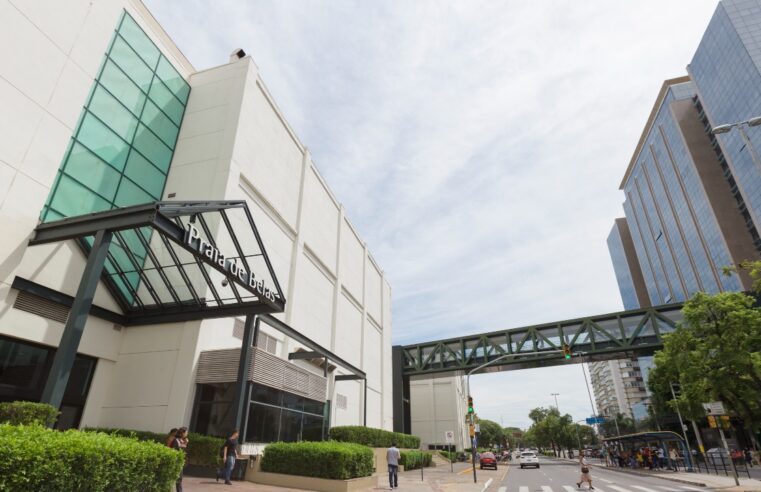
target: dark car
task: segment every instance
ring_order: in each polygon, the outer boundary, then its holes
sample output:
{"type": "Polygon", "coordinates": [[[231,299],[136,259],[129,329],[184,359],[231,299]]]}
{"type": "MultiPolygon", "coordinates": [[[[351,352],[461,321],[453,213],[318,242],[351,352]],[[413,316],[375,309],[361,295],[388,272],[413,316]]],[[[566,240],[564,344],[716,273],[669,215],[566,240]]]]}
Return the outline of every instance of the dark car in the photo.
{"type": "Polygon", "coordinates": [[[480,455],[479,465],[480,463],[480,469],[483,469],[487,467],[491,468],[492,466],[496,471],[497,467],[497,460],[494,454],[490,452],[485,452],[480,455]]]}

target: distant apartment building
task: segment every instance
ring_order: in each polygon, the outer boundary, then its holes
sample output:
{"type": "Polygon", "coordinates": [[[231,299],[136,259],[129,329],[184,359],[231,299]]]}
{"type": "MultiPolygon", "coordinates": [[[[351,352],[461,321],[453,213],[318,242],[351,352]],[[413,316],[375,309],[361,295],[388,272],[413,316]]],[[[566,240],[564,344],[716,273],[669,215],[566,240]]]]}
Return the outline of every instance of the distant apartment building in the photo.
{"type": "Polygon", "coordinates": [[[597,408],[600,414],[613,417],[620,413],[633,417],[632,408],[638,404],[646,403],[648,398],[639,363],[636,358],[626,359],[590,363],[590,378],[593,386],[597,408]]]}

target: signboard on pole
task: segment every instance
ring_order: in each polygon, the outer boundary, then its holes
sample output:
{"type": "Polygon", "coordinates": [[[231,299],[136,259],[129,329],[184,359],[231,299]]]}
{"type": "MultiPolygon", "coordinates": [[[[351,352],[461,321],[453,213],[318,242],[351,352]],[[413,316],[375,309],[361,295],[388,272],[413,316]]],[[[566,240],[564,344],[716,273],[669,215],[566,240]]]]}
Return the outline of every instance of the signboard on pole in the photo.
{"type": "Polygon", "coordinates": [[[454,431],[445,431],[445,442],[449,444],[452,444],[454,441],[454,431]]]}
{"type": "Polygon", "coordinates": [[[723,402],[717,401],[713,402],[703,403],[703,407],[709,415],[723,415],[727,413],[723,405],[723,402]]]}
{"type": "Polygon", "coordinates": [[[606,420],[604,416],[597,416],[595,417],[589,417],[585,419],[587,424],[590,425],[601,424],[605,422],[606,420]]]}

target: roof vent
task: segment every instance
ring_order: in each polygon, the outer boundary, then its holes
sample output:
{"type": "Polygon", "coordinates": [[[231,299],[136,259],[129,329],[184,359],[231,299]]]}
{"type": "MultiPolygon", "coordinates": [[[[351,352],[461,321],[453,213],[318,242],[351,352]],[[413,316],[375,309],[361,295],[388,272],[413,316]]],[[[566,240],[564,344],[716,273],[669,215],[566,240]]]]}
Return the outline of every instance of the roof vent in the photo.
{"type": "Polygon", "coordinates": [[[231,53],[230,58],[230,62],[234,62],[246,56],[246,52],[242,49],[236,49],[231,53]]]}
{"type": "Polygon", "coordinates": [[[55,302],[33,294],[21,290],[17,295],[13,306],[14,308],[61,323],[65,323],[69,313],[69,308],[55,302]]]}

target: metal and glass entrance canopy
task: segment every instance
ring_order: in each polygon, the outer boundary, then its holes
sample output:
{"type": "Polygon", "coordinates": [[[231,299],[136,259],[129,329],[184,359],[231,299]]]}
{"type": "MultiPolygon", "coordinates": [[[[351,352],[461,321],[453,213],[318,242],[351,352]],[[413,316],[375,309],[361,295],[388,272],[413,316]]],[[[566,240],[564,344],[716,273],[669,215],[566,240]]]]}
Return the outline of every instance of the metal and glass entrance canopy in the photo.
{"type": "MultiPolygon", "coordinates": [[[[122,313],[107,312],[94,306],[92,314],[107,317],[125,326],[182,321],[197,319],[282,312],[286,301],[250,212],[245,201],[207,201],[203,202],[158,202],[75,217],[39,224],[29,245],[76,239],[89,257],[100,234],[108,235],[102,270],[99,276],[121,309],[122,313]]],[[[46,288],[22,279],[17,279],[13,286],[48,298],[56,294],[65,304],[67,296],[52,292],[45,292],[46,288]]]]}

